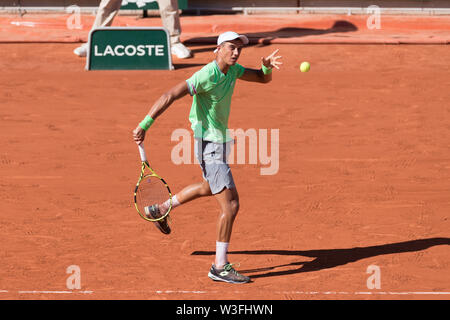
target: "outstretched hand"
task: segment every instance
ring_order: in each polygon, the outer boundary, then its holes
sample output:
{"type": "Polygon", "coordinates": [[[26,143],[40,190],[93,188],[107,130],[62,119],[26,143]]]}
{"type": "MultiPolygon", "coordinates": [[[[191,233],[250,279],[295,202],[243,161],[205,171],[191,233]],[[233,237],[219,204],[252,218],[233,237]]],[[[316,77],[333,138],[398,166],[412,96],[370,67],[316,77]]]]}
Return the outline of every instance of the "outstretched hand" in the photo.
{"type": "Polygon", "coordinates": [[[265,58],[262,57],[262,64],[266,67],[270,69],[274,67],[278,69],[279,69],[279,65],[280,65],[283,63],[278,60],[283,56],[274,56],[278,53],[279,49],[276,49],[274,52],[265,58]]]}

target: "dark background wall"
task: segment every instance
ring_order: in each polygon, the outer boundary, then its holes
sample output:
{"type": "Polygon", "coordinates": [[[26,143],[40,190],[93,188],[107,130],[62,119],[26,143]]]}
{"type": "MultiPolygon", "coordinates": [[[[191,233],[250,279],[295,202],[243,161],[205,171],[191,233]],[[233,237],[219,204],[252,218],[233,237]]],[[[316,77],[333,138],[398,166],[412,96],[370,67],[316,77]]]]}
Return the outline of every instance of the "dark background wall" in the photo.
{"type": "MultiPolygon", "coordinates": [[[[252,0],[188,0],[188,5],[190,9],[201,8],[213,8],[230,9],[234,7],[315,7],[319,8],[328,7],[337,7],[366,8],[371,5],[377,5],[383,8],[450,8],[450,0],[252,0]]],[[[72,5],[77,5],[83,7],[95,7],[99,5],[100,0],[0,0],[0,7],[66,7],[72,5]]]]}

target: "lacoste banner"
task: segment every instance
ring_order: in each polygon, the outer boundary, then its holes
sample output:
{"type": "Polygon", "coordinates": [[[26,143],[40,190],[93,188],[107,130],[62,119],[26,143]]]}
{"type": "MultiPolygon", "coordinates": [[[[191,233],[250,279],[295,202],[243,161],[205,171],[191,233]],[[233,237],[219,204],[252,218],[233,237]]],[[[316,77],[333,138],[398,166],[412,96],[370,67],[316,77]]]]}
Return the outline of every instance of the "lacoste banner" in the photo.
{"type": "MultiPolygon", "coordinates": [[[[143,10],[157,10],[159,7],[157,1],[158,0],[122,0],[122,3],[121,10],[134,10],[138,9],[143,10]]],[[[187,8],[188,4],[188,0],[179,0],[178,3],[179,9],[183,10],[187,8]]]]}
{"type": "Polygon", "coordinates": [[[169,34],[166,28],[160,27],[107,27],[94,30],[89,34],[89,51],[87,56],[86,65],[86,70],[138,70],[165,69],[172,70],[173,66],[171,60],[169,34]]]}

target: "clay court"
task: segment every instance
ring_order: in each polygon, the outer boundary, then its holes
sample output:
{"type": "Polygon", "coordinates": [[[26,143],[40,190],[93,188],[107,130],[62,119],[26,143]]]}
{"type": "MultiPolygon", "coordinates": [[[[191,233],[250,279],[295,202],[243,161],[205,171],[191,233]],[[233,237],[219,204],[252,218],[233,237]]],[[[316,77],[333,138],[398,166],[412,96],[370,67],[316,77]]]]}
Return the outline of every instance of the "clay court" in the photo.
{"type": "MultiPolygon", "coordinates": [[[[449,121],[450,51],[448,45],[300,44],[254,44],[243,50],[239,63],[250,68],[259,68],[260,57],[279,47],[283,62],[282,70],[274,72],[273,81],[268,85],[238,82],[232,104],[230,128],[279,129],[279,172],[274,175],[260,175],[261,164],[233,165],[232,170],[240,196],[241,209],[235,224],[229,256],[253,282],[244,286],[212,282],[207,276],[214,254],[218,205],[214,199],[200,199],[177,208],[172,215],[172,235],[164,236],[153,225],[140,218],[133,205],[133,190],[139,174],[140,162],[132,131],[158,97],[173,85],[186,79],[214,57],[212,44],[188,44],[195,54],[195,59],[174,61],[174,71],[84,71],[84,60],[72,55],[76,43],[1,43],[0,107],[0,231],[2,235],[0,278],[0,299],[372,299],[448,299],[450,295],[450,198],[450,130],[449,121]],[[80,266],[82,289],[68,290],[66,269],[72,265],[80,266]],[[381,273],[381,288],[372,290],[367,285],[367,267],[377,265],[381,273]],[[298,68],[301,61],[310,61],[312,71],[302,74],[298,68]]],[[[171,141],[171,133],[178,128],[189,129],[188,116],[192,98],[186,97],[172,105],[153,126],[146,142],[153,166],[176,192],[186,185],[202,179],[199,165],[175,165],[171,160],[171,152],[176,143],[171,141]]]]}

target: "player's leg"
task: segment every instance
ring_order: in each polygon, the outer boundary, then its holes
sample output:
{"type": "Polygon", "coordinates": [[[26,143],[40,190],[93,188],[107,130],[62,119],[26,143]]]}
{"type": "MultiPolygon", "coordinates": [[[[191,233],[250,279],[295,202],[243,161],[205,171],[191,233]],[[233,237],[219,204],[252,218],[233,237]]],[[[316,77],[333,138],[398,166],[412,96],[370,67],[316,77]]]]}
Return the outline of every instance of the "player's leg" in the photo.
{"type": "MultiPolygon", "coordinates": [[[[204,148],[207,144],[200,139],[195,141],[195,148],[196,156],[202,168],[204,181],[200,183],[193,184],[188,186],[168,200],[161,204],[156,204],[145,208],[145,211],[148,217],[156,219],[166,214],[170,207],[173,209],[184,203],[191,201],[202,196],[208,196],[213,194],[210,188],[209,183],[206,177],[206,165],[203,160],[204,156],[203,154],[204,148]]],[[[171,231],[168,221],[168,215],[165,219],[155,222],[156,227],[162,232],[168,235],[171,231]]]]}
{"type": "Polygon", "coordinates": [[[217,223],[216,253],[215,262],[211,268],[208,275],[210,278],[216,281],[222,281],[232,283],[245,283],[250,282],[250,278],[239,273],[235,270],[228,260],[227,253],[230,240],[235,219],[239,210],[239,197],[235,187],[230,189],[226,188],[215,195],[221,209],[217,223]]]}
{"type": "Polygon", "coordinates": [[[233,225],[237,214],[239,210],[239,197],[236,188],[229,189],[225,188],[220,192],[214,195],[219,204],[221,212],[218,217],[217,223],[216,250],[215,262],[214,264],[216,268],[221,269],[229,262],[227,255],[228,247],[231,237],[233,225]]]}
{"type": "MultiPolygon", "coordinates": [[[[209,184],[205,179],[203,182],[193,184],[186,187],[179,192],[170,199],[166,200],[164,203],[160,204],[153,205],[145,208],[145,211],[148,217],[156,219],[166,214],[171,206],[171,210],[183,204],[203,196],[211,196],[212,194],[209,184]]],[[[160,231],[165,234],[169,234],[171,231],[167,218],[160,221],[155,222],[155,224],[160,231]]]]}
{"type": "MultiPolygon", "coordinates": [[[[218,217],[217,228],[217,241],[222,242],[229,243],[231,238],[232,230],[233,225],[236,217],[239,210],[239,196],[236,188],[229,189],[225,188],[220,192],[214,195],[220,205],[221,212],[218,217]]],[[[223,267],[224,264],[228,262],[225,255],[225,259],[221,259],[216,257],[216,267],[223,267]]]]}
{"type": "Polygon", "coordinates": [[[212,195],[211,190],[209,184],[206,180],[202,180],[204,181],[198,183],[192,184],[184,188],[179,192],[176,194],[177,202],[178,205],[186,203],[201,197],[207,196],[211,196],[212,195]]]}
{"type": "Polygon", "coordinates": [[[229,262],[227,256],[228,248],[235,219],[239,210],[239,197],[230,168],[227,161],[230,151],[230,143],[219,144],[205,142],[202,147],[202,151],[203,159],[202,168],[204,172],[204,177],[208,180],[211,190],[219,204],[221,210],[217,222],[216,251],[215,263],[212,266],[208,275],[212,280],[234,283],[245,283],[250,281],[249,278],[238,273],[229,262]]]}
{"type": "Polygon", "coordinates": [[[183,189],[178,193],[177,194],[178,199],[181,204],[191,201],[200,197],[206,196],[210,196],[212,195],[211,190],[209,184],[206,180],[201,181],[203,182],[196,183],[188,186],[183,189]]]}
{"type": "Polygon", "coordinates": [[[211,196],[212,194],[210,189],[209,184],[205,179],[203,182],[192,184],[184,188],[170,199],[159,205],[159,211],[163,216],[171,206],[173,209],[183,204],[204,196],[211,196]]]}

